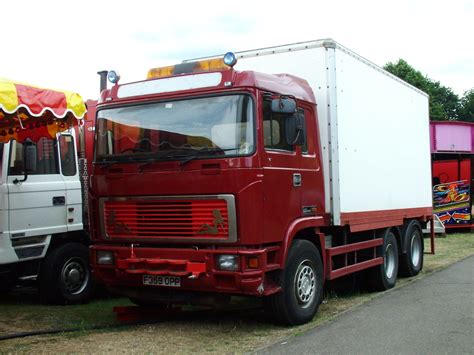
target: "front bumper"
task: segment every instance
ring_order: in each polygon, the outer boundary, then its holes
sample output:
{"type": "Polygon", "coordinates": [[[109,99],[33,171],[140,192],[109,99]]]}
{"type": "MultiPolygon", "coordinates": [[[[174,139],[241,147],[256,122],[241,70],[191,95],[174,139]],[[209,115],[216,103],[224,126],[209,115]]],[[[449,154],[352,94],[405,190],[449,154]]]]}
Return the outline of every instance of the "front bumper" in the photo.
{"type": "Polygon", "coordinates": [[[106,245],[92,245],[91,250],[91,258],[92,268],[96,279],[118,293],[129,295],[132,288],[134,294],[168,292],[171,287],[143,285],[143,275],[176,276],[180,277],[181,281],[179,289],[173,287],[173,293],[186,292],[212,292],[259,296],[266,296],[277,292],[281,289],[270,276],[269,272],[281,269],[277,263],[279,247],[269,247],[257,249],[200,249],[136,247],[130,247],[106,245]],[[217,270],[217,255],[228,254],[238,255],[239,271],[227,271],[217,270]],[[97,251],[111,251],[115,257],[112,265],[98,265],[97,260],[97,251]],[[258,258],[258,267],[249,268],[248,260],[258,258]]]}

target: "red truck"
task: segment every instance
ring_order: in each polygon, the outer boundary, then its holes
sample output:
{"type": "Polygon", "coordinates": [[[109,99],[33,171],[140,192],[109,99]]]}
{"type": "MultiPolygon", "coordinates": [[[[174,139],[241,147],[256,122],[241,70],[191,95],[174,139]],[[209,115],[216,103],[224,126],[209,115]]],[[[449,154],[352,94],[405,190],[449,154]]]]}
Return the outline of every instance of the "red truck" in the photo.
{"type": "Polygon", "coordinates": [[[364,270],[366,278],[374,289],[385,290],[395,285],[398,274],[414,276],[423,268],[423,250],[422,227],[432,218],[428,105],[427,95],[331,40],[318,40],[184,62],[178,65],[150,70],[146,81],[119,84],[115,71],[110,73],[114,86],[103,92],[97,107],[95,156],[89,189],[92,233],[91,260],[94,275],[112,291],[140,304],[196,303],[226,299],[230,294],[263,297],[267,308],[276,321],[292,325],[311,321],[321,301],[324,282],[364,270]]]}

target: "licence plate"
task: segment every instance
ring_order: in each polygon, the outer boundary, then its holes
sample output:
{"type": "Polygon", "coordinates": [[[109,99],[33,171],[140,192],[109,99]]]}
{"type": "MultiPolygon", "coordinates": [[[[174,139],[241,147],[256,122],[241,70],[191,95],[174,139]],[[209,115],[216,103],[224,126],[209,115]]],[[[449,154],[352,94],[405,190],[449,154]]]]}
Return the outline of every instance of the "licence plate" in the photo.
{"type": "Polygon", "coordinates": [[[143,284],[146,285],[162,286],[171,287],[181,287],[180,280],[181,282],[180,277],[172,276],[167,276],[147,275],[143,275],[143,284]]]}

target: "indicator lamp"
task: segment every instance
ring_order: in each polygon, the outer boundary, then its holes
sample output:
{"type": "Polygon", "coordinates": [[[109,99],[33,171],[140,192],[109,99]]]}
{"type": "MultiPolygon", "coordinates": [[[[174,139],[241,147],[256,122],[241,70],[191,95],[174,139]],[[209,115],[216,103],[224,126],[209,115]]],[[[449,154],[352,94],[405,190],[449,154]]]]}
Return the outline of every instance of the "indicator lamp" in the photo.
{"type": "Polygon", "coordinates": [[[120,79],[120,76],[118,72],[111,70],[113,71],[109,71],[107,77],[109,81],[113,84],[117,84],[120,79]]]}
{"type": "Polygon", "coordinates": [[[223,59],[224,63],[225,64],[230,67],[232,67],[237,63],[237,59],[234,53],[230,52],[228,52],[224,55],[223,59]]]}

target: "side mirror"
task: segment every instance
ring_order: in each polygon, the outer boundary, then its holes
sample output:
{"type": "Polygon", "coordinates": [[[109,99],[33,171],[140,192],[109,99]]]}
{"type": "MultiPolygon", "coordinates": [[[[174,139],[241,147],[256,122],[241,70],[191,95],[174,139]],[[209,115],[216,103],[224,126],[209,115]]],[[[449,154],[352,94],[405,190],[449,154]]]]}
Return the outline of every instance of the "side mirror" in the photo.
{"type": "Polygon", "coordinates": [[[30,141],[26,141],[24,144],[24,177],[22,180],[16,179],[12,182],[15,184],[20,184],[26,181],[28,177],[28,173],[31,173],[36,171],[37,167],[37,146],[30,141]]]}
{"type": "Polygon", "coordinates": [[[271,109],[273,113],[295,113],[297,105],[295,100],[291,98],[276,98],[278,99],[273,99],[271,103],[271,109]]]}
{"type": "Polygon", "coordinates": [[[32,172],[36,172],[37,168],[37,146],[34,144],[27,144],[25,147],[25,157],[24,161],[25,173],[32,172]]]}
{"type": "Polygon", "coordinates": [[[305,141],[305,118],[304,114],[297,113],[289,116],[285,120],[285,133],[286,137],[285,137],[287,144],[292,145],[304,145],[305,141]]]}

